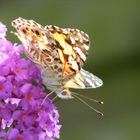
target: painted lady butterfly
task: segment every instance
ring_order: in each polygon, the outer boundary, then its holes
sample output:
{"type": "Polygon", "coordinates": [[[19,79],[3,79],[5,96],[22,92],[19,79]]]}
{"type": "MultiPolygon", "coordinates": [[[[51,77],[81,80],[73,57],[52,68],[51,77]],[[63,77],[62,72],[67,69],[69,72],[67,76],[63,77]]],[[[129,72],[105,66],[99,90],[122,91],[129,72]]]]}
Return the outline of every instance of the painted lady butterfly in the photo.
{"type": "Polygon", "coordinates": [[[25,47],[27,57],[37,65],[41,68],[42,77],[44,85],[51,91],[56,93],[58,97],[65,99],[69,99],[77,96],[68,89],[71,88],[82,89],[91,88],[96,88],[102,86],[103,83],[102,80],[97,77],[91,73],[81,68],[86,60],[89,48],[89,38],[87,34],[77,29],[65,28],[61,28],[56,26],[50,25],[48,25],[44,27],[41,25],[32,20],[28,20],[21,18],[17,18],[19,19],[15,19],[12,23],[12,25],[17,31],[17,33],[14,33],[20,40],[24,45],[25,47]]]}

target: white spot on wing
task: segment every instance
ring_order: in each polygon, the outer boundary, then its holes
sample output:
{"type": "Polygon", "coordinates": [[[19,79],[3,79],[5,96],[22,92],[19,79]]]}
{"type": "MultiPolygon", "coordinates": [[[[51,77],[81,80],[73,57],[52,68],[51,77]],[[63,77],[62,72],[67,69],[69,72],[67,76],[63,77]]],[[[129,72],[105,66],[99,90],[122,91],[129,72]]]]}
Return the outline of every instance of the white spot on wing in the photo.
{"type": "Polygon", "coordinates": [[[85,44],[84,43],[84,48],[87,50],[89,50],[89,46],[85,44]]]}
{"type": "Polygon", "coordinates": [[[75,39],[72,37],[70,37],[70,40],[72,44],[75,44],[75,39]]]}
{"type": "Polygon", "coordinates": [[[78,54],[79,54],[83,61],[84,60],[85,62],[86,58],[86,57],[84,53],[82,52],[80,48],[76,47],[73,49],[75,49],[78,54]]]}

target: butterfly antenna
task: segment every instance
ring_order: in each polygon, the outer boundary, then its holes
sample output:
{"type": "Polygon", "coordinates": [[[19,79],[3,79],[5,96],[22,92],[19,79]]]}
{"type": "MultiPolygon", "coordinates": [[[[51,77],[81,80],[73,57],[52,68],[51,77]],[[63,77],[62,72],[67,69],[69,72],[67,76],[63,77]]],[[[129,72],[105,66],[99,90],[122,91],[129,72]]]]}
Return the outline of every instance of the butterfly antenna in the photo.
{"type": "Polygon", "coordinates": [[[61,99],[57,97],[59,96],[56,95],[53,99],[52,97],[52,102],[55,103],[59,101],[61,99]]]}
{"type": "Polygon", "coordinates": [[[57,100],[57,94],[56,96],[52,98],[52,102],[56,102],[54,101],[57,100]]]}
{"type": "Polygon", "coordinates": [[[86,99],[100,104],[104,104],[104,102],[103,101],[99,101],[92,98],[87,97],[83,95],[79,94],[75,92],[72,92],[72,94],[76,94],[78,96],[82,97],[86,99]]]}
{"type": "Polygon", "coordinates": [[[89,104],[79,97],[77,95],[73,94],[73,98],[74,97],[84,104],[97,113],[102,116],[104,116],[102,112],[101,112],[89,105],[89,104]]]}

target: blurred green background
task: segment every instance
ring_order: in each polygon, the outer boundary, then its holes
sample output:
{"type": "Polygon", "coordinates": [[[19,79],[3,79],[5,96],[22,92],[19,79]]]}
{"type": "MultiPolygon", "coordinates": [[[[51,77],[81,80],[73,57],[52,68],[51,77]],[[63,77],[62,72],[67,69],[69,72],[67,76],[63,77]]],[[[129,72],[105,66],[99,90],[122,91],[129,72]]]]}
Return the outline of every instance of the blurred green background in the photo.
{"type": "MultiPolygon", "coordinates": [[[[87,107],[76,100],[62,100],[56,103],[61,116],[60,120],[63,126],[61,130],[61,135],[60,140],[140,140],[140,89],[139,83],[140,75],[140,7],[140,0],[69,0],[4,0],[0,0],[0,20],[8,26],[9,31],[14,30],[11,26],[11,21],[16,18],[21,17],[29,19],[33,19],[43,25],[53,24],[62,27],[70,27],[77,28],[84,31],[89,34],[91,42],[91,47],[87,61],[84,68],[98,76],[104,81],[103,87],[97,89],[83,90],[76,90],[78,93],[100,100],[104,101],[105,105],[101,105],[94,103],[90,104],[104,113],[104,117],[100,117],[94,112],[87,107]]],[[[19,43],[18,39],[15,38],[13,34],[8,33],[8,39],[19,43]]]]}

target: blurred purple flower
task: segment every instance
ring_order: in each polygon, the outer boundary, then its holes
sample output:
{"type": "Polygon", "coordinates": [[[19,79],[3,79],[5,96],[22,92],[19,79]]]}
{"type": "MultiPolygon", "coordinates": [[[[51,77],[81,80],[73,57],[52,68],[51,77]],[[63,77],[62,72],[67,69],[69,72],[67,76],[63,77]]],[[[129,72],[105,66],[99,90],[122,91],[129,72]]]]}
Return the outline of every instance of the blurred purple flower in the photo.
{"type": "Polygon", "coordinates": [[[42,83],[39,69],[34,65],[33,65],[31,61],[20,57],[20,54],[24,52],[24,47],[21,45],[17,46],[13,44],[5,38],[7,29],[5,25],[0,22],[0,139],[13,140],[54,140],[55,138],[59,138],[59,134],[61,126],[59,123],[59,114],[56,108],[48,98],[45,102],[42,106],[41,104],[46,95],[42,83]]]}
{"type": "Polygon", "coordinates": [[[7,29],[5,25],[0,22],[0,38],[3,38],[4,39],[6,35],[7,29]]]}

